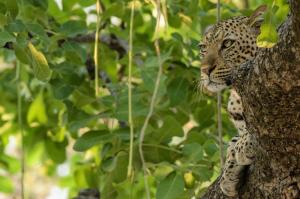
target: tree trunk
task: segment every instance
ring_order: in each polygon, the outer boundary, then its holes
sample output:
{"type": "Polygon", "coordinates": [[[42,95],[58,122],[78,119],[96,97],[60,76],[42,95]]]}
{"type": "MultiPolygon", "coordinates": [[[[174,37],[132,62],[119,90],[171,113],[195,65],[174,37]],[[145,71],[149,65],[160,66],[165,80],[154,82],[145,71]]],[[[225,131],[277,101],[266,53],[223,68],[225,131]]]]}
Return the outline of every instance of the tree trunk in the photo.
{"type": "MultiPolygon", "coordinates": [[[[242,97],[247,125],[249,132],[256,136],[259,142],[255,162],[246,169],[239,190],[239,196],[233,198],[250,199],[260,199],[265,198],[278,199],[282,198],[287,199],[300,199],[300,0],[290,0],[290,13],[287,20],[280,26],[279,31],[280,39],[276,46],[270,49],[260,49],[258,55],[254,60],[243,65],[234,71],[234,87],[242,97]]],[[[200,199],[214,199],[231,198],[224,195],[221,190],[219,184],[219,179],[217,179],[200,199]]]]}

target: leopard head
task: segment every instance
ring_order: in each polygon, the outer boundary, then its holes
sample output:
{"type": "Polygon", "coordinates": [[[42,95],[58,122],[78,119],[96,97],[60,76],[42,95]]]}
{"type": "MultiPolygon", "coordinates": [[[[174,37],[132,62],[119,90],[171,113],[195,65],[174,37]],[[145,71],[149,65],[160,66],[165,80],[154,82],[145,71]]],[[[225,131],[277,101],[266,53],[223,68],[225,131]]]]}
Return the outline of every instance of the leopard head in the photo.
{"type": "Polygon", "coordinates": [[[200,49],[200,53],[202,57],[201,64],[201,83],[203,87],[212,92],[217,92],[231,85],[232,81],[232,70],[245,62],[253,59],[256,55],[257,50],[256,39],[259,33],[259,29],[262,22],[261,16],[266,9],[266,6],[259,6],[250,17],[242,16],[232,18],[221,22],[208,28],[206,31],[201,44],[199,44],[200,49]]]}

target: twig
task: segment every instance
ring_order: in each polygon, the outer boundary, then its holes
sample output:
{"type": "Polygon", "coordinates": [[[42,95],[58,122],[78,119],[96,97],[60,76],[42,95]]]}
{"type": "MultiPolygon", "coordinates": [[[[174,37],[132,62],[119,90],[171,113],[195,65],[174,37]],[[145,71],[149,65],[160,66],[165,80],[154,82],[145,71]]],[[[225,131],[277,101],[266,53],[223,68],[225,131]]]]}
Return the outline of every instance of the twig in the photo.
{"type": "Polygon", "coordinates": [[[149,144],[143,144],[143,146],[150,147],[154,147],[170,151],[174,152],[178,154],[182,154],[182,151],[168,147],[163,145],[149,144]]]}
{"type": "Polygon", "coordinates": [[[128,119],[130,130],[130,142],[129,159],[127,175],[128,178],[132,176],[132,170],[133,154],[133,150],[134,132],[134,128],[132,112],[132,82],[131,84],[132,76],[132,61],[133,41],[133,29],[134,11],[135,1],[132,2],[131,11],[130,23],[129,40],[129,48],[128,57],[129,61],[128,66],[129,66],[128,71],[129,69],[128,76],[128,119]]]}
{"type": "Polygon", "coordinates": [[[99,39],[98,41],[99,36],[100,20],[100,15],[101,9],[100,0],[97,0],[96,5],[97,16],[97,20],[95,36],[94,56],[95,68],[95,95],[97,98],[99,94],[98,91],[99,91],[98,89],[99,85],[98,70],[99,65],[98,60],[98,47],[99,39]]]}
{"type": "Polygon", "coordinates": [[[157,56],[158,64],[159,68],[155,83],[155,85],[153,93],[151,100],[149,111],[147,115],[141,130],[139,141],[139,152],[142,163],[142,166],[144,174],[144,178],[145,188],[147,199],[150,199],[150,192],[148,183],[147,178],[148,174],[147,173],[147,169],[143,152],[143,148],[142,148],[146,130],[150,119],[153,113],[155,102],[157,95],[160,82],[160,80],[162,73],[162,67],[160,51],[158,35],[159,33],[160,15],[160,0],[156,0],[157,12],[157,17],[155,33],[155,39],[156,37],[154,44],[157,56]]]}

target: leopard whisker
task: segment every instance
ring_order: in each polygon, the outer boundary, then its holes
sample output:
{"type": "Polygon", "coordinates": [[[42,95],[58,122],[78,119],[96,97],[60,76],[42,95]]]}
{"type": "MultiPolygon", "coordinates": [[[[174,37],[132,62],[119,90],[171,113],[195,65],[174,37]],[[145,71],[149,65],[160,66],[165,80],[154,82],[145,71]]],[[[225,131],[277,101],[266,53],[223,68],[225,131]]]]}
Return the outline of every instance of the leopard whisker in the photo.
{"type": "Polygon", "coordinates": [[[203,77],[202,79],[198,79],[194,80],[195,84],[194,85],[194,90],[196,90],[196,92],[194,92],[196,95],[196,102],[198,102],[202,100],[203,96],[203,80],[204,82],[203,77]]]}

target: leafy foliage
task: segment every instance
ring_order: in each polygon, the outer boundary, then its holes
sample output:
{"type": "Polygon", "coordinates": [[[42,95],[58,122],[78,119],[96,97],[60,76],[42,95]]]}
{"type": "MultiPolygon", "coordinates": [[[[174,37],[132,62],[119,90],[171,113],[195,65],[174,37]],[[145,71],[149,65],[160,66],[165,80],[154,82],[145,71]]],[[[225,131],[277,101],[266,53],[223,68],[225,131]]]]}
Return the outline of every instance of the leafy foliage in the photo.
{"type": "MultiPolygon", "coordinates": [[[[100,81],[99,98],[95,97],[95,80],[93,55],[94,51],[95,15],[95,0],[62,0],[60,4],[53,0],[1,0],[0,6],[0,55],[9,67],[1,68],[0,79],[0,171],[0,191],[11,195],[15,190],[10,176],[20,173],[19,156],[6,151],[12,138],[20,141],[20,128],[23,128],[26,151],[26,163],[28,170],[39,162],[46,169],[45,175],[56,177],[56,170],[63,162],[70,166],[70,174],[59,178],[58,183],[61,187],[69,187],[69,196],[73,198],[82,188],[96,188],[100,190],[102,199],[146,198],[140,157],[138,153],[138,138],[148,110],[158,68],[158,61],[153,44],[156,19],[154,1],[102,0],[102,6],[100,39],[98,60],[100,81]],[[127,83],[128,69],[128,41],[130,18],[130,6],[135,3],[133,46],[133,92],[132,96],[134,129],[135,135],[133,161],[134,175],[127,178],[127,168],[129,160],[128,87],[127,83]],[[22,105],[19,113],[17,107],[17,85],[20,89],[22,105]],[[21,81],[16,81],[16,64],[20,64],[19,77],[21,81]],[[18,115],[22,117],[23,127],[18,122],[18,115]]],[[[201,0],[164,0],[162,4],[163,22],[159,36],[163,72],[154,111],[147,129],[143,148],[149,175],[148,180],[152,197],[159,199],[178,198],[191,198],[195,193],[200,194],[220,174],[219,153],[216,129],[216,97],[201,95],[198,90],[199,68],[200,62],[197,45],[206,26],[215,23],[216,17],[215,1],[201,0]]],[[[283,21],[288,9],[283,0],[273,1],[250,0],[250,7],[255,8],[258,4],[267,3],[270,8],[257,43],[270,48],[277,40],[276,25],[283,21]]],[[[250,10],[232,1],[224,0],[222,4],[222,18],[248,13],[250,10]]],[[[228,141],[236,132],[223,109],[224,140],[228,141]]],[[[227,100],[227,92],[222,97],[227,100]]]]}

